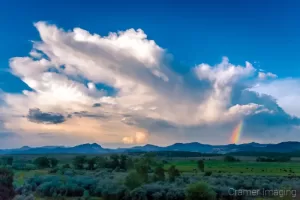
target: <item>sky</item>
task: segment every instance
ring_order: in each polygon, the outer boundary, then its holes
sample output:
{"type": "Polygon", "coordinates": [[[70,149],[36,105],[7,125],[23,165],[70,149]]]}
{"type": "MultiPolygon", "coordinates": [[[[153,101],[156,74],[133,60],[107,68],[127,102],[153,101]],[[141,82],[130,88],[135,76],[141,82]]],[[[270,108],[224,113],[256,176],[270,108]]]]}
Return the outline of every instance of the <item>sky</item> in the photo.
{"type": "Polygon", "coordinates": [[[299,140],[300,130],[300,65],[299,57],[300,53],[300,3],[292,0],[278,1],[265,0],[253,1],[230,0],[190,1],[175,2],[169,1],[83,1],[75,0],[68,2],[54,0],[41,2],[33,0],[25,1],[3,0],[0,7],[1,40],[0,53],[0,148],[12,148],[24,146],[63,145],[69,146],[89,142],[96,142],[106,147],[122,147],[148,144],[149,143],[163,146],[178,142],[197,142],[211,144],[246,143],[250,142],[273,143],[299,140]],[[238,141],[231,141],[232,132],[238,124],[243,124],[238,141]]]}

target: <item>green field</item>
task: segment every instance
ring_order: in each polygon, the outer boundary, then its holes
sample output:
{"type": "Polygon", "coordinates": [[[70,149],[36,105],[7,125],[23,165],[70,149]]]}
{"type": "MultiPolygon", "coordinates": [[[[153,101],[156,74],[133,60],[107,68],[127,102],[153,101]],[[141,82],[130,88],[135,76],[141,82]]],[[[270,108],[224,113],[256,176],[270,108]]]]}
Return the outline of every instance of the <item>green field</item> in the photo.
{"type": "MultiPolygon", "coordinates": [[[[271,162],[255,162],[251,161],[231,162],[225,162],[221,160],[206,160],[205,163],[205,171],[210,171],[214,173],[225,173],[236,174],[243,175],[241,174],[250,175],[261,175],[284,176],[289,176],[293,175],[296,176],[300,176],[300,162],[287,162],[283,163],[275,162],[277,163],[271,162]]],[[[165,169],[168,169],[171,165],[175,165],[181,172],[194,172],[197,167],[197,161],[188,160],[190,161],[173,161],[165,165],[165,169]]]]}

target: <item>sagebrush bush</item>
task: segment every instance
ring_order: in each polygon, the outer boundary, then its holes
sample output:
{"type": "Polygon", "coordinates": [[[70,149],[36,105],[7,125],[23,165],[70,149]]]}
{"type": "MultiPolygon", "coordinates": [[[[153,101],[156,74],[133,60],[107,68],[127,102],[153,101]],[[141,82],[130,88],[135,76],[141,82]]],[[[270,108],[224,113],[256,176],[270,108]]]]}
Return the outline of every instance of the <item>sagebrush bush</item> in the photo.
{"type": "Polygon", "coordinates": [[[72,182],[87,190],[95,189],[93,188],[95,187],[98,180],[96,178],[89,176],[76,176],[72,178],[72,182]]]}
{"type": "Polygon", "coordinates": [[[37,191],[39,195],[49,197],[55,197],[58,195],[62,196],[75,197],[82,196],[84,192],[84,188],[83,188],[76,184],[68,181],[67,183],[63,183],[62,181],[54,181],[52,182],[48,182],[42,183],[39,187],[38,185],[37,191]]]}
{"type": "Polygon", "coordinates": [[[166,200],[185,200],[185,191],[181,188],[170,188],[166,194],[166,200]]]}
{"type": "Polygon", "coordinates": [[[195,200],[199,199],[204,200],[215,200],[216,198],[216,193],[207,183],[203,182],[199,182],[194,184],[189,185],[186,191],[186,199],[189,200],[195,200]]]}
{"type": "Polygon", "coordinates": [[[31,195],[19,195],[15,196],[14,200],[35,200],[35,196],[34,198],[33,194],[29,194],[31,195]]]}
{"type": "Polygon", "coordinates": [[[15,170],[25,170],[27,171],[31,170],[35,170],[38,168],[33,164],[28,163],[16,162],[18,163],[13,163],[12,168],[15,170]]]}
{"type": "Polygon", "coordinates": [[[7,168],[0,168],[0,200],[9,200],[13,198],[15,193],[14,192],[13,181],[13,177],[14,175],[12,170],[7,168]]]}
{"type": "Polygon", "coordinates": [[[124,184],[131,190],[132,190],[142,185],[143,184],[143,180],[137,172],[130,172],[126,178],[125,177],[125,182],[124,184]]]}
{"type": "Polygon", "coordinates": [[[147,197],[147,193],[145,189],[141,187],[140,187],[138,188],[137,188],[133,190],[130,192],[130,196],[132,200],[148,200],[147,197]]]}

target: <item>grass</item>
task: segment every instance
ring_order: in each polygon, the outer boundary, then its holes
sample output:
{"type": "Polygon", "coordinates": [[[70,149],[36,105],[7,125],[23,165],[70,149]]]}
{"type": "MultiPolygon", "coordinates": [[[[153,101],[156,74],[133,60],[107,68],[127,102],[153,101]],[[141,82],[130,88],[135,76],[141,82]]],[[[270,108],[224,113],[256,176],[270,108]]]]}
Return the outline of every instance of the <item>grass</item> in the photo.
{"type": "MultiPolygon", "coordinates": [[[[245,161],[237,162],[226,162],[219,160],[210,160],[205,162],[205,171],[211,171],[214,173],[226,173],[252,175],[268,175],[281,176],[296,175],[300,176],[300,163],[296,162],[277,163],[253,162],[249,161],[249,162],[245,161]]],[[[168,169],[171,165],[175,165],[181,172],[193,172],[197,167],[197,162],[189,160],[190,161],[175,161],[165,165],[165,169],[168,169]]]]}

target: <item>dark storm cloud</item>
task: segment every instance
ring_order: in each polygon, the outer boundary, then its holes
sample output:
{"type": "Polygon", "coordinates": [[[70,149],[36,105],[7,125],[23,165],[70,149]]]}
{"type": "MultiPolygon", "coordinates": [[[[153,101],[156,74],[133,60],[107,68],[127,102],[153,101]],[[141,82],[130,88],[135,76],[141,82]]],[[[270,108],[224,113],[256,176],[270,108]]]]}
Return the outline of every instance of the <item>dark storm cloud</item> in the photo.
{"type": "Polygon", "coordinates": [[[27,117],[28,120],[35,123],[50,124],[58,124],[62,123],[66,121],[66,119],[63,114],[58,113],[46,112],[42,112],[40,109],[36,108],[34,109],[30,109],[28,114],[27,117]]]}
{"type": "Polygon", "coordinates": [[[81,117],[94,118],[100,118],[104,119],[109,117],[103,114],[97,113],[90,113],[86,111],[79,111],[81,112],[77,112],[71,113],[73,114],[69,116],[73,116],[81,117]]]}
{"type": "Polygon", "coordinates": [[[101,107],[101,104],[100,103],[97,103],[93,104],[93,107],[101,107]]]}

